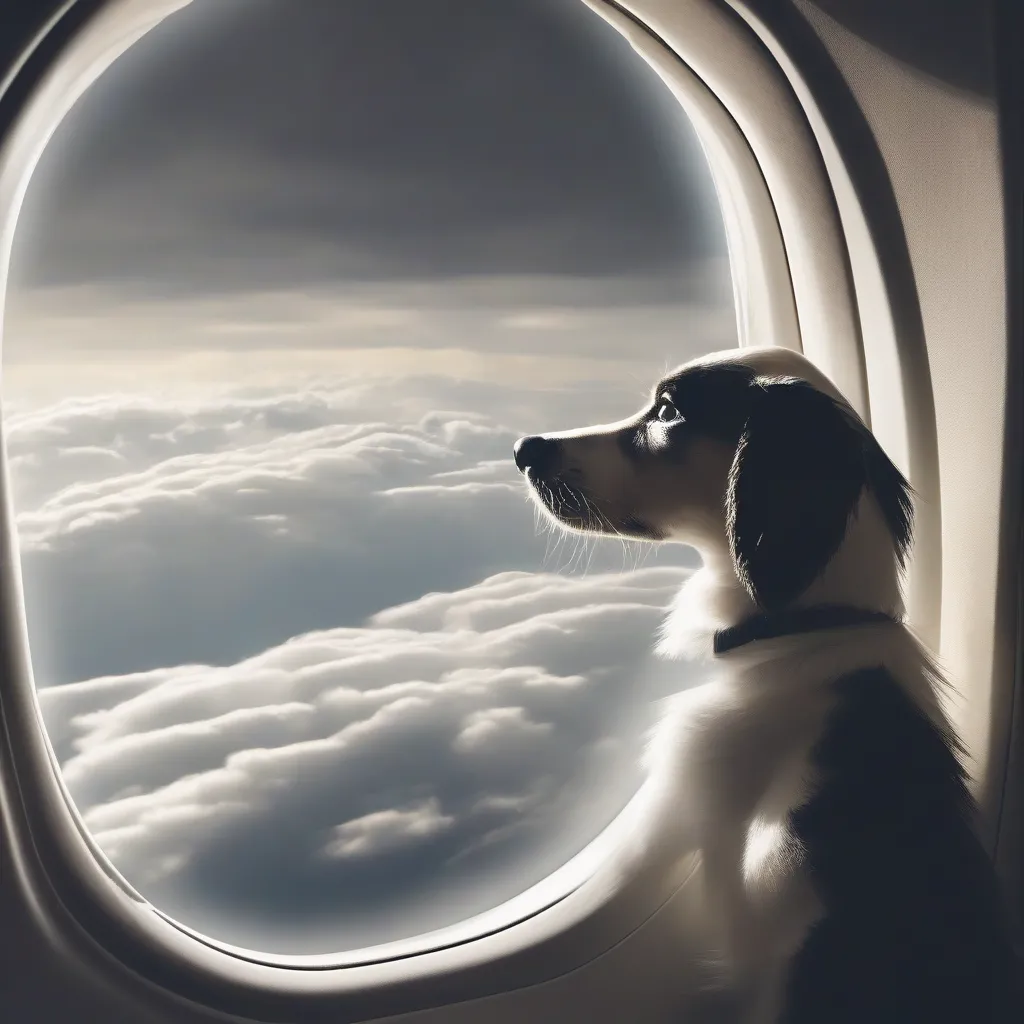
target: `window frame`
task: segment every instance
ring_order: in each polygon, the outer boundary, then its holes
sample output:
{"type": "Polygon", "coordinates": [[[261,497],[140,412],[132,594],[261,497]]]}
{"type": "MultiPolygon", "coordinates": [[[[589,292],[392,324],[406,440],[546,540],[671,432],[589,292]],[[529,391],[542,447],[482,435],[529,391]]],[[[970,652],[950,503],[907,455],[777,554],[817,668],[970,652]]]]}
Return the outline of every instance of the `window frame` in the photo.
{"type": "MultiPolygon", "coordinates": [[[[777,344],[803,351],[831,377],[869,423],[919,493],[918,539],[908,598],[911,622],[933,648],[939,646],[941,528],[935,416],[921,316],[901,227],[880,225],[878,186],[831,133],[829,118],[777,39],[742,0],[581,0],[616,27],[665,81],[694,123],[707,155],[725,215],[741,345],[777,344]]],[[[436,936],[428,950],[419,939],[353,957],[267,957],[205,941],[144,903],[95,846],[69,799],[39,714],[28,654],[18,555],[4,462],[0,517],[0,751],[4,759],[0,806],[12,835],[11,861],[46,931],[108,975],[131,976],[193,1003],[263,1020],[313,1019],[329,1014],[357,1020],[419,1010],[547,982],[594,960],[653,919],[685,910],[694,898],[694,858],[664,891],[639,898],[628,886],[612,897],[586,884],[602,840],[515,902],[525,909],[502,925],[467,922],[436,936]],[[483,932],[466,938],[467,925],[483,932]]],[[[0,149],[0,311],[17,213],[32,171],[51,133],[84,89],[120,52],[188,0],[69,0],[46,26],[33,54],[0,87],[0,104],[11,95],[12,82],[28,97],[0,149]]],[[[482,917],[497,923],[506,906],[482,917]]]]}

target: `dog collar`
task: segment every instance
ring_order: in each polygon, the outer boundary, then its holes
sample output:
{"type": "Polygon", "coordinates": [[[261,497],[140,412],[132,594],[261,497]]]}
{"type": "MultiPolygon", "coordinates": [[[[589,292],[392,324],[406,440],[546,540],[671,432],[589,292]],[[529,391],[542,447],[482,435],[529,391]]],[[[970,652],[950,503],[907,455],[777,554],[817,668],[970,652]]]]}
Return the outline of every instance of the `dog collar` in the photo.
{"type": "Polygon", "coordinates": [[[775,638],[807,632],[887,622],[899,622],[896,618],[883,611],[862,609],[844,605],[821,605],[805,608],[798,608],[757,614],[734,626],[718,631],[714,634],[713,649],[715,654],[722,654],[754,641],[775,638]]]}

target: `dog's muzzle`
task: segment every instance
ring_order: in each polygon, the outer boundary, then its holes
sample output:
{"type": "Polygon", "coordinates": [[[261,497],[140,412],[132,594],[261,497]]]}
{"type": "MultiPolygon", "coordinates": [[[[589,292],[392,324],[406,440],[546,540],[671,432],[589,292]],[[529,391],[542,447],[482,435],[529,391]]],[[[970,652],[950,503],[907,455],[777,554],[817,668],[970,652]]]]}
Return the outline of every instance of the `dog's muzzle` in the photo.
{"type": "Polygon", "coordinates": [[[559,462],[561,446],[558,441],[540,436],[528,436],[520,439],[515,443],[513,450],[516,466],[524,475],[529,469],[533,476],[546,477],[553,471],[559,462]]]}

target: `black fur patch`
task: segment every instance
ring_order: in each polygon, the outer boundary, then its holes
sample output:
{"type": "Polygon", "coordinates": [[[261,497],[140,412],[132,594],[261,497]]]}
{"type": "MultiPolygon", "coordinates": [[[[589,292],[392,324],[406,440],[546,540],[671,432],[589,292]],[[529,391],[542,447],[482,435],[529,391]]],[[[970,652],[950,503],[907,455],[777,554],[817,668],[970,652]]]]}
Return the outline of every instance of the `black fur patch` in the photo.
{"type": "Polygon", "coordinates": [[[867,429],[830,397],[804,381],[790,378],[754,378],[750,385],[751,402],[730,475],[726,509],[730,543],[738,576],[758,605],[767,609],[780,608],[795,599],[817,578],[840,547],[862,491],[868,486],[875,495],[891,533],[898,562],[902,566],[911,535],[912,511],[909,486],[867,429]]]}
{"type": "Polygon", "coordinates": [[[974,808],[959,761],[949,744],[885,669],[864,669],[837,682],[841,698],[812,757],[822,783],[811,800],[791,815],[791,829],[804,846],[807,867],[825,912],[791,966],[780,1024],[1007,1024],[1024,1018],[1015,1014],[1015,960],[993,868],[973,830],[974,808]]]}
{"type": "Polygon", "coordinates": [[[752,369],[741,364],[728,364],[719,366],[692,368],[662,381],[656,389],[657,396],[667,392],[688,423],[688,431],[717,439],[732,444],[737,442],[751,409],[751,385],[756,375],[752,369]]]}
{"type": "Polygon", "coordinates": [[[736,362],[730,365],[691,368],[659,383],[655,395],[667,392],[685,417],[686,426],[677,432],[680,444],[695,436],[711,437],[738,446],[727,505],[733,553],[738,575],[756,602],[766,609],[782,607],[799,596],[823,570],[840,545],[861,492],[867,486],[876,498],[893,539],[897,562],[902,569],[912,534],[912,490],[868,429],[837,402],[801,379],[759,377],[752,368],[736,362]]]}
{"type": "Polygon", "coordinates": [[[866,469],[862,442],[830,398],[804,382],[791,381],[752,386],[757,392],[738,444],[729,482],[727,502],[727,527],[737,574],[759,606],[771,609],[786,605],[809,587],[841,545],[852,514],[866,482],[866,469]]]}

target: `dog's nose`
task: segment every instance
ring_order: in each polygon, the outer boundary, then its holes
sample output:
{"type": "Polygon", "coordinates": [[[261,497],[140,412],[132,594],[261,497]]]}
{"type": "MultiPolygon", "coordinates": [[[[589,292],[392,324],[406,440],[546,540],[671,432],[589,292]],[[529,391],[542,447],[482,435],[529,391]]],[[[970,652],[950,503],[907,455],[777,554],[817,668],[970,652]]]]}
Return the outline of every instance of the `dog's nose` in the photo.
{"type": "Polygon", "coordinates": [[[527,436],[518,440],[514,446],[513,452],[516,465],[521,472],[525,472],[529,468],[542,475],[549,470],[553,465],[558,453],[558,442],[541,436],[527,436]]]}

